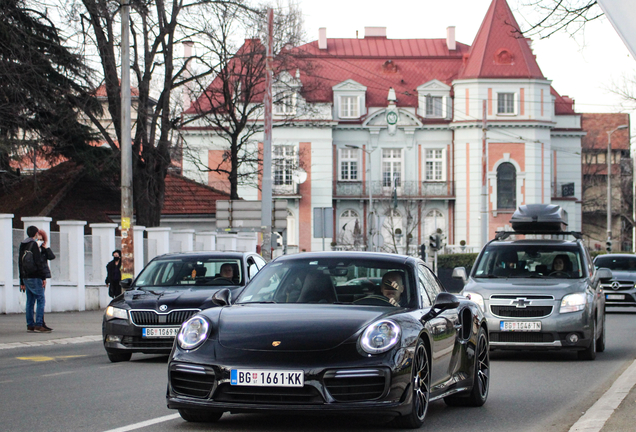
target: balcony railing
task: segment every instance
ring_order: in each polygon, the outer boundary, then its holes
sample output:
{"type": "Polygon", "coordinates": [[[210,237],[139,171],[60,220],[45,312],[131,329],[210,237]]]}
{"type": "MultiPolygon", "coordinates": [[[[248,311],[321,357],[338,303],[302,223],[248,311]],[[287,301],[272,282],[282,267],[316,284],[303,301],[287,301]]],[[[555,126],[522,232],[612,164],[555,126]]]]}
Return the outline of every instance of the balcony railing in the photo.
{"type": "MultiPolygon", "coordinates": [[[[371,193],[374,198],[391,197],[393,193],[393,187],[385,187],[382,181],[351,182],[349,181],[334,181],[334,198],[366,198],[369,194],[369,187],[371,187],[371,193]]],[[[453,182],[428,182],[404,181],[397,188],[398,197],[420,198],[435,197],[454,197],[454,187],[453,182]]]]}
{"type": "Polygon", "coordinates": [[[279,196],[292,195],[298,195],[298,185],[297,183],[293,183],[290,185],[272,185],[272,191],[273,195],[279,196]]]}

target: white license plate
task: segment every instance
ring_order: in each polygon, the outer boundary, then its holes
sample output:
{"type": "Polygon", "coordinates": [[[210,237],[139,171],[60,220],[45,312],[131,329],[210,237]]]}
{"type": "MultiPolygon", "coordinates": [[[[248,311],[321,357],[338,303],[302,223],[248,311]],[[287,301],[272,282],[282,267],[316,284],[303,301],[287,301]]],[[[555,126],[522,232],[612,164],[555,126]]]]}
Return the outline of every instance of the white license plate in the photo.
{"type": "Polygon", "coordinates": [[[179,331],[180,327],[169,327],[167,328],[143,328],[142,333],[143,338],[161,338],[176,337],[179,331]]]}
{"type": "Polygon", "coordinates": [[[526,332],[541,331],[541,322],[532,322],[510,321],[500,321],[500,331],[515,331],[526,332]]]}
{"type": "Polygon", "coordinates": [[[239,369],[231,369],[231,385],[242,386],[255,386],[278,387],[302,387],[304,384],[304,375],[303,371],[284,370],[261,370],[239,369]]]}
{"type": "Polygon", "coordinates": [[[606,294],[606,299],[609,300],[623,300],[625,299],[625,295],[623,294],[606,294]]]}

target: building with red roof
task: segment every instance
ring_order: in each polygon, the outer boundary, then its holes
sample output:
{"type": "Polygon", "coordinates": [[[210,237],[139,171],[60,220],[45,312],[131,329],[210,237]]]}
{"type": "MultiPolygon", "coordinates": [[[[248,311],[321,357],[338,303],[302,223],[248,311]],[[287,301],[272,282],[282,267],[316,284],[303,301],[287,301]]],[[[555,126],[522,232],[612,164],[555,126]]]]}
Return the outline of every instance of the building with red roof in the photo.
{"type": "MultiPolygon", "coordinates": [[[[571,97],[559,95],[542,72],[528,40],[519,33],[516,19],[505,0],[493,0],[472,45],[456,42],[454,27],[449,27],[445,39],[389,39],[384,27],[366,27],[364,38],[346,39],[327,38],[327,30],[320,28],[318,40],[286,50],[283,54],[298,57],[306,66],[282,71],[277,78],[294,83],[292,96],[286,88],[286,109],[274,106],[273,161],[274,198],[288,199],[287,243],[301,250],[322,250],[324,241],[313,232],[314,208],[333,208],[334,232],[330,240],[336,248],[366,247],[402,253],[415,253],[431,234],[442,231],[449,249],[465,245],[461,250],[477,250],[499,230],[508,228],[510,216],[519,205],[537,203],[559,203],[569,215],[569,229],[582,231],[582,199],[581,144],[585,133],[571,97]]],[[[183,130],[185,142],[210,166],[224,164],[227,145],[215,129],[200,121],[183,130]]],[[[202,115],[213,108],[222,82],[218,76],[185,114],[202,115]]],[[[183,174],[215,186],[225,179],[212,173],[202,176],[196,164],[183,160],[183,174]]],[[[239,196],[246,199],[260,199],[259,187],[242,185],[239,196]]],[[[242,49],[257,47],[260,42],[251,38],[242,49]]],[[[261,146],[262,134],[254,137],[253,148],[261,146]]]]}

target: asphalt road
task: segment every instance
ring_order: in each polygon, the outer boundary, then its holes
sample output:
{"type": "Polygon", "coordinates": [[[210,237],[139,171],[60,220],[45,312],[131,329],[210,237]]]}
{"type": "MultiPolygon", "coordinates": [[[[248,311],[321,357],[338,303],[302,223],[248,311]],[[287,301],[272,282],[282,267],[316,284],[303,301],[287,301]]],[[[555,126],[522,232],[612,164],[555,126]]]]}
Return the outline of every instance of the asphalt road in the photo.
{"type": "MultiPolygon", "coordinates": [[[[177,413],[165,407],[166,367],[167,357],[134,355],[131,362],[114,364],[109,362],[99,341],[79,344],[20,348],[0,351],[0,430],[5,431],[150,431],[307,431],[396,430],[378,418],[314,417],[291,417],[283,415],[224,415],[218,424],[206,425],[188,423],[178,418],[160,419],[177,413]],[[143,423],[154,419],[163,420],[155,424],[143,423]]],[[[488,402],[481,408],[449,408],[441,401],[431,404],[426,424],[421,430],[448,431],[469,430],[515,432],[534,431],[565,432],[609,387],[620,374],[636,357],[636,346],[633,336],[636,332],[636,310],[628,313],[612,313],[608,315],[608,348],[592,362],[577,361],[576,355],[568,353],[520,353],[492,352],[492,380],[488,402]]]]}

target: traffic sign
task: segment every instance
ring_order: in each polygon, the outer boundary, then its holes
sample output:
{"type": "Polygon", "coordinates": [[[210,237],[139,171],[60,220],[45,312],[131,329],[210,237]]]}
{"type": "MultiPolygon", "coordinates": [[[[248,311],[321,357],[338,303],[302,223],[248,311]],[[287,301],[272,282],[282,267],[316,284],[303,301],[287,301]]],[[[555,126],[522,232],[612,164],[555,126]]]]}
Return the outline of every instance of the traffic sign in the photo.
{"type": "MultiPolygon", "coordinates": [[[[261,228],[261,212],[262,204],[260,200],[219,200],[215,203],[217,208],[216,215],[216,226],[217,230],[242,231],[259,231],[261,228]]],[[[275,200],[273,204],[272,219],[274,229],[280,231],[287,228],[287,200],[275,200]]]]}

